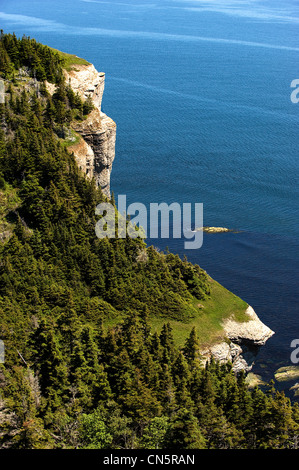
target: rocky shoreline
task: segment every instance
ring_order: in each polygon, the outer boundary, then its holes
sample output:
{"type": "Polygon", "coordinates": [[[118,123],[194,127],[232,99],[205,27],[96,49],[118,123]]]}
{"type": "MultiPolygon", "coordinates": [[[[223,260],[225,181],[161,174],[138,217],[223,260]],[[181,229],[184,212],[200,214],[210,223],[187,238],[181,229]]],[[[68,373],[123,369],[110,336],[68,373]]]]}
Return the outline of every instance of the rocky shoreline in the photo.
{"type": "Polygon", "coordinates": [[[252,307],[248,306],[245,313],[249,319],[244,322],[238,322],[231,318],[224,320],[223,325],[223,329],[225,333],[226,339],[202,351],[201,354],[204,362],[208,360],[212,357],[221,363],[226,362],[231,362],[234,371],[237,373],[243,370],[248,373],[253,367],[255,358],[258,352],[259,348],[265,344],[269,338],[273,336],[274,332],[261,321],[252,307]]]}
{"type": "MultiPolygon", "coordinates": [[[[72,123],[73,130],[81,137],[68,147],[76,159],[79,167],[90,179],[94,178],[97,185],[110,199],[110,176],[115,155],[116,126],[115,122],[101,111],[101,106],[105,81],[105,74],[96,70],[93,64],[83,65],[75,65],[70,71],[64,71],[66,80],[77,94],[84,100],[90,97],[94,105],[94,109],[83,122],[72,123]]],[[[224,340],[202,351],[201,354],[204,362],[212,357],[221,362],[231,362],[235,372],[242,370],[248,371],[252,368],[258,349],[275,333],[261,322],[252,307],[248,306],[246,313],[248,320],[240,323],[232,319],[227,319],[223,322],[224,340]]],[[[236,233],[238,231],[224,227],[204,226],[193,231],[203,231],[207,233],[225,233],[232,232],[236,233]]],[[[48,90],[52,95],[55,90],[55,86],[48,84],[48,90]]]]}

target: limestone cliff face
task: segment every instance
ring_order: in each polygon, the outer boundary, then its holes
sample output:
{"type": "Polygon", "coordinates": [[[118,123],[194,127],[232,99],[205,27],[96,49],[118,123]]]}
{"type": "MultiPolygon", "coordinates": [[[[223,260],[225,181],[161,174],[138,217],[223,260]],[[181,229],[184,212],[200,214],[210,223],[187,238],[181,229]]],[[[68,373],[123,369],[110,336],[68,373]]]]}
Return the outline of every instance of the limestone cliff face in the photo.
{"type": "Polygon", "coordinates": [[[80,123],[73,124],[74,130],[82,136],[84,143],[80,143],[69,148],[74,154],[80,167],[86,174],[90,178],[94,178],[97,186],[100,187],[105,194],[110,198],[110,176],[115,155],[116,127],[114,121],[103,113],[96,107],[90,114],[86,120],[80,123]]]}
{"type": "Polygon", "coordinates": [[[76,92],[84,99],[91,97],[95,108],[89,115],[85,121],[73,125],[74,130],[82,136],[84,142],[81,141],[70,149],[74,153],[79,165],[89,178],[94,178],[97,186],[100,187],[105,194],[110,198],[110,176],[112,169],[112,164],[115,157],[116,125],[114,121],[101,111],[101,107],[105,81],[105,74],[98,72],[92,64],[88,65],[77,65],[71,71],[65,72],[66,78],[75,92],[76,92]]]}
{"type": "MultiPolygon", "coordinates": [[[[95,108],[84,121],[73,123],[72,127],[80,136],[80,140],[70,146],[69,150],[73,152],[79,166],[89,179],[94,178],[98,187],[110,198],[110,176],[115,155],[116,126],[115,122],[101,111],[101,107],[105,82],[105,74],[97,71],[93,65],[88,65],[75,65],[71,71],[65,71],[66,82],[70,84],[74,91],[78,93],[83,100],[91,97],[95,108]]],[[[223,321],[223,340],[201,351],[201,355],[204,362],[212,357],[221,362],[231,362],[235,373],[243,370],[247,372],[252,368],[258,349],[275,333],[262,323],[252,308],[248,306],[246,313],[248,321],[241,323],[230,318],[223,321]]],[[[55,86],[48,84],[48,91],[52,93],[55,91],[55,86]]],[[[229,231],[228,229],[214,230],[217,231],[229,231]]]]}
{"type": "Polygon", "coordinates": [[[225,320],[222,326],[227,340],[214,345],[201,352],[204,361],[213,357],[220,362],[231,362],[234,371],[237,373],[243,370],[247,372],[251,370],[256,356],[260,347],[264,345],[267,341],[274,333],[269,327],[262,323],[251,306],[248,306],[245,313],[248,317],[248,321],[240,323],[230,318],[225,320]]]}
{"type": "MultiPolygon", "coordinates": [[[[101,111],[101,107],[105,81],[105,74],[98,72],[92,64],[86,65],[76,65],[69,71],[64,71],[66,80],[75,92],[84,100],[90,97],[92,100],[95,108],[84,121],[73,123],[72,127],[82,137],[79,141],[69,147],[69,149],[74,155],[80,168],[90,179],[94,178],[97,186],[100,187],[105,194],[110,198],[110,177],[112,169],[112,164],[115,157],[116,125],[114,121],[101,111]]],[[[48,83],[48,91],[53,94],[56,87],[48,83]]]]}
{"type": "Polygon", "coordinates": [[[69,81],[74,91],[80,94],[81,98],[86,99],[90,96],[92,99],[95,106],[100,110],[101,110],[102,99],[104,91],[105,81],[105,74],[96,70],[93,64],[85,65],[76,65],[69,71],[65,71],[66,80],[69,81]]]}

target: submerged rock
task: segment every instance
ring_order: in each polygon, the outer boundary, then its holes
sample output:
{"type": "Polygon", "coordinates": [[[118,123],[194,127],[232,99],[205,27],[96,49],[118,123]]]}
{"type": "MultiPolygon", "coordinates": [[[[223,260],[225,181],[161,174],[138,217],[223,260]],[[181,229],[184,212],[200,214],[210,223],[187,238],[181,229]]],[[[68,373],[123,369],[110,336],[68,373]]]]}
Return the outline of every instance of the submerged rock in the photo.
{"type": "Polygon", "coordinates": [[[208,233],[220,233],[231,232],[238,233],[238,231],[224,227],[212,227],[207,226],[203,227],[199,227],[194,230],[197,231],[202,231],[208,233]]]}
{"type": "Polygon", "coordinates": [[[292,386],[289,390],[293,392],[294,393],[294,397],[295,397],[299,396],[299,383],[296,383],[296,384],[292,386]]]}
{"type": "Polygon", "coordinates": [[[259,375],[249,372],[245,380],[248,386],[248,388],[254,388],[257,386],[261,386],[267,384],[261,379],[263,378],[259,375]]]}
{"type": "Polygon", "coordinates": [[[280,368],[274,373],[275,379],[279,382],[286,382],[298,379],[299,377],[299,366],[285,366],[280,368]]]}

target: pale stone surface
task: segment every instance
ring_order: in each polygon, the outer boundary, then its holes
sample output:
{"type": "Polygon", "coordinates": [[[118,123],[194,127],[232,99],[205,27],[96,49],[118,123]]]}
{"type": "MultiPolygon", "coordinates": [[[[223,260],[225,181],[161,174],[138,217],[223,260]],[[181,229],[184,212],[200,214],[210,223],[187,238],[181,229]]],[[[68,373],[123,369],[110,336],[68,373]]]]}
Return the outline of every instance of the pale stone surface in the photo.
{"type": "MultiPolygon", "coordinates": [[[[80,134],[86,145],[81,140],[76,144],[68,148],[74,155],[79,166],[89,179],[94,178],[97,186],[101,188],[103,192],[106,196],[110,197],[110,177],[115,156],[116,128],[115,122],[105,114],[101,112],[101,106],[104,89],[105,79],[105,74],[96,70],[93,64],[85,65],[77,65],[77,63],[71,71],[65,71],[66,82],[70,84],[75,93],[78,93],[83,100],[90,96],[95,107],[85,121],[73,123],[73,129],[80,134]]],[[[47,83],[47,89],[52,95],[55,91],[55,85],[47,83]]]]}
{"type": "Polygon", "coordinates": [[[78,143],[75,144],[68,147],[69,152],[73,152],[79,167],[88,178],[92,179],[94,171],[94,153],[92,149],[82,137],[81,137],[78,143]]]}
{"type": "Polygon", "coordinates": [[[265,385],[265,382],[263,381],[261,376],[250,372],[247,376],[245,380],[249,388],[251,388],[251,389],[257,386],[264,385],[265,385]]]}
{"type": "Polygon", "coordinates": [[[52,95],[53,95],[56,89],[56,85],[51,83],[47,81],[45,81],[47,91],[52,95]]]}
{"type": "MultiPolygon", "coordinates": [[[[96,108],[88,117],[86,121],[74,125],[74,129],[82,136],[88,146],[93,152],[93,167],[90,167],[90,171],[89,176],[94,178],[97,186],[100,187],[105,194],[110,198],[110,176],[115,155],[116,125],[114,121],[96,108]]],[[[75,157],[77,153],[75,149],[74,153],[75,157]]]]}
{"type": "Polygon", "coordinates": [[[289,381],[293,380],[297,380],[299,377],[299,366],[292,365],[294,366],[286,366],[282,367],[275,371],[274,375],[276,380],[279,382],[289,381]]]}
{"type": "Polygon", "coordinates": [[[251,306],[248,306],[245,313],[248,317],[248,321],[242,322],[237,322],[232,319],[226,319],[223,323],[224,333],[227,339],[201,351],[202,361],[205,362],[212,357],[221,363],[230,362],[232,363],[233,370],[237,373],[243,370],[247,372],[252,369],[256,355],[260,346],[264,345],[266,342],[274,333],[271,329],[261,322],[254,310],[251,306]]]}
{"type": "Polygon", "coordinates": [[[244,347],[244,349],[240,346],[231,342],[229,343],[224,341],[214,345],[207,349],[201,351],[202,361],[204,363],[212,357],[219,363],[224,363],[231,362],[233,370],[237,373],[243,370],[247,372],[252,368],[254,360],[254,355],[250,353],[244,347]]]}
{"type": "Polygon", "coordinates": [[[85,65],[78,65],[76,64],[71,71],[65,71],[66,81],[69,82],[73,90],[79,94],[81,98],[85,99],[91,97],[96,107],[101,110],[101,106],[104,89],[105,81],[105,73],[97,71],[93,64],[85,65]]]}
{"type": "Polygon", "coordinates": [[[228,233],[226,232],[240,233],[240,231],[239,230],[231,229],[224,227],[205,226],[203,227],[198,227],[193,231],[202,231],[208,233],[228,233]]]}
{"type": "Polygon", "coordinates": [[[264,345],[269,338],[275,333],[260,320],[252,307],[249,305],[245,313],[248,317],[248,321],[240,323],[232,319],[226,319],[223,323],[223,327],[228,337],[231,341],[239,343],[244,341],[251,342],[256,346],[260,346],[264,345]]]}
{"type": "MultiPolygon", "coordinates": [[[[74,129],[82,136],[88,146],[87,148],[92,150],[94,155],[92,159],[87,153],[85,158],[91,163],[88,167],[88,177],[94,178],[97,186],[100,187],[105,194],[110,198],[110,177],[115,156],[116,126],[115,122],[105,114],[101,112],[101,103],[104,90],[105,74],[98,72],[92,64],[87,66],[85,65],[76,66],[72,71],[65,73],[74,91],[79,93],[80,96],[85,99],[91,95],[95,108],[90,114],[84,122],[74,125],[74,129]]],[[[82,161],[82,154],[78,158],[82,161]]],[[[74,154],[76,158],[76,150],[74,154]]]]}

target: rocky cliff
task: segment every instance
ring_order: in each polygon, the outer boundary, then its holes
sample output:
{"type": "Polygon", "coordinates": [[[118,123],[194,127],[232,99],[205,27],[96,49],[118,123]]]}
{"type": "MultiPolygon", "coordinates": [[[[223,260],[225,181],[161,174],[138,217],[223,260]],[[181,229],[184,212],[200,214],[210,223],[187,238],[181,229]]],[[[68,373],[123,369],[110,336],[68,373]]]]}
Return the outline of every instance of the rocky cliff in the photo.
{"type": "Polygon", "coordinates": [[[222,324],[226,340],[218,343],[206,349],[201,352],[204,362],[212,357],[221,362],[231,362],[234,371],[237,373],[243,370],[247,372],[252,369],[256,356],[260,347],[264,345],[271,336],[275,333],[260,320],[252,307],[248,306],[246,310],[247,321],[243,322],[238,322],[231,318],[225,319],[222,324]]]}
{"type": "MultiPolygon", "coordinates": [[[[77,64],[68,71],[64,71],[67,83],[71,85],[72,89],[85,101],[89,96],[94,103],[94,108],[84,121],[72,123],[73,130],[81,136],[68,148],[74,155],[80,168],[90,179],[94,178],[96,185],[110,198],[110,176],[115,155],[116,125],[114,121],[101,111],[101,107],[105,82],[105,74],[98,72],[92,64],[85,65],[77,64]]],[[[212,357],[221,362],[231,362],[235,373],[241,370],[250,371],[259,348],[275,333],[262,323],[252,308],[249,305],[246,311],[246,321],[238,322],[231,318],[225,320],[222,325],[223,329],[223,339],[217,343],[205,348],[201,353],[204,362],[212,357]]],[[[52,94],[56,88],[48,83],[48,89],[52,94]]],[[[221,228],[221,230],[206,230],[214,232],[231,230],[221,228]]]]}
{"type": "MultiPolygon", "coordinates": [[[[69,70],[64,71],[66,80],[75,92],[85,101],[90,96],[94,106],[93,110],[84,121],[73,123],[72,127],[81,137],[78,141],[69,147],[69,151],[73,152],[80,168],[90,179],[94,178],[97,186],[100,187],[105,194],[110,198],[110,176],[115,155],[116,125],[114,121],[101,111],[101,107],[105,82],[105,74],[96,70],[93,64],[86,65],[76,64],[69,70]]],[[[54,93],[54,87],[48,84],[48,91],[54,93]]]]}

